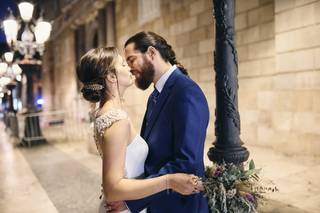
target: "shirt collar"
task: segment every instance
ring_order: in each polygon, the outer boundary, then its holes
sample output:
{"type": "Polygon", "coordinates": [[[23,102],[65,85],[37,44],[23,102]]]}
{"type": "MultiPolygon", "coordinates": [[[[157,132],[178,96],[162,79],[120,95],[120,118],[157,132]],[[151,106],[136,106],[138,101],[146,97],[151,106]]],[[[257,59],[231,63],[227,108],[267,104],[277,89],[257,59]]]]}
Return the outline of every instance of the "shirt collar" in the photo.
{"type": "Polygon", "coordinates": [[[166,82],[170,76],[177,67],[178,66],[174,65],[166,72],[165,72],[157,82],[155,85],[155,87],[158,91],[160,94],[166,82]]]}

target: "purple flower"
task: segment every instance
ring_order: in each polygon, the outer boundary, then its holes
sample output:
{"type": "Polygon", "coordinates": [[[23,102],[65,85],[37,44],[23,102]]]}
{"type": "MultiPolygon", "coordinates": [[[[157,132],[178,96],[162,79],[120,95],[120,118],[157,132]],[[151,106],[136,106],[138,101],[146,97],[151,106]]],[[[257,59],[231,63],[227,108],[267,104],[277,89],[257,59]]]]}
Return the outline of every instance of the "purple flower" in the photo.
{"type": "Polygon", "coordinates": [[[247,200],[251,202],[252,204],[255,200],[255,199],[253,195],[249,193],[248,192],[245,196],[247,200]]]}
{"type": "Polygon", "coordinates": [[[222,172],[222,169],[219,167],[218,166],[214,172],[213,176],[217,177],[221,176],[222,172]]]}

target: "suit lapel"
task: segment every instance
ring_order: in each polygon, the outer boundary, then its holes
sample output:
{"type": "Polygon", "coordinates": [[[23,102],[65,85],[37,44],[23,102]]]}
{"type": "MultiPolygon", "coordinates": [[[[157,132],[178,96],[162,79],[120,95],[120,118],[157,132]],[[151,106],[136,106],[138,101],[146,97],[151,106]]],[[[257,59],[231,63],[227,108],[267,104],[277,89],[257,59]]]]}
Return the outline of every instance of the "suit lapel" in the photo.
{"type": "Polygon", "coordinates": [[[144,116],[142,125],[140,133],[140,134],[144,139],[144,134],[146,127],[146,117],[147,109],[146,112],[144,116]]]}
{"type": "Polygon", "coordinates": [[[157,102],[155,106],[154,107],[152,114],[149,121],[144,125],[145,128],[143,132],[145,133],[143,135],[145,139],[147,139],[155,123],[158,118],[161,111],[166,101],[170,94],[170,92],[174,84],[175,80],[177,76],[180,72],[177,68],[171,75],[168,79],[164,86],[164,87],[160,94],[157,102]]]}

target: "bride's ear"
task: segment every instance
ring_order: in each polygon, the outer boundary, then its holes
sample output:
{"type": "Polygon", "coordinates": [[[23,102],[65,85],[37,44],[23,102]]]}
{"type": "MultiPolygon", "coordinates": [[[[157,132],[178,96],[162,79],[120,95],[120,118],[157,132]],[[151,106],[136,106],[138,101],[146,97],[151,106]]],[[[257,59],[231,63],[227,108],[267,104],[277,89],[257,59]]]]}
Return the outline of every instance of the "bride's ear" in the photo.
{"type": "Polygon", "coordinates": [[[110,74],[109,72],[106,76],[106,80],[111,83],[116,83],[117,82],[117,78],[115,73],[110,72],[110,74]]]}

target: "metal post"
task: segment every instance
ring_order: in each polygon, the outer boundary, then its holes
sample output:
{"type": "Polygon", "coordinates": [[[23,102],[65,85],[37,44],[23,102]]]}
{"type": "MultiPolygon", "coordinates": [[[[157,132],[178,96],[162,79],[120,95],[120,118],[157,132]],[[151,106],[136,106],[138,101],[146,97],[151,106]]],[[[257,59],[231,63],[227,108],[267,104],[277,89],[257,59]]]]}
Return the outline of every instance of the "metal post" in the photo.
{"type": "Polygon", "coordinates": [[[237,53],[234,40],[234,24],[235,2],[234,0],[213,0],[214,7],[216,34],[216,42],[214,56],[214,67],[216,74],[216,113],[215,130],[216,140],[213,147],[211,147],[208,153],[208,156],[211,161],[218,163],[223,163],[221,162],[240,164],[247,160],[249,156],[248,150],[242,146],[243,143],[240,138],[240,116],[238,110],[238,78],[237,80],[238,68],[237,53]]]}
{"type": "Polygon", "coordinates": [[[22,64],[24,65],[21,65],[23,70],[26,75],[27,81],[27,112],[23,114],[25,114],[25,122],[24,137],[23,137],[21,142],[23,145],[27,144],[31,147],[32,143],[43,143],[47,140],[43,137],[40,125],[39,116],[33,114],[37,112],[34,101],[34,95],[33,84],[34,76],[38,73],[36,72],[40,72],[39,67],[39,65],[26,64],[22,64]]]}
{"type": "Polygon", "coordinates": [[[10,92],[10,96],[8,93],[9,102],[9,106],[7,114],[8,121],[8,125],[10,129],[11,136],[15,138],[19,138],[18,123],[17,117],[16,116],[16,112],[14,108],[13,99],[13,95],[14,89],[16,86],[16,84],[10,83],[12,84],[8,84],[7,87],[10,92]]]}

